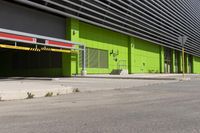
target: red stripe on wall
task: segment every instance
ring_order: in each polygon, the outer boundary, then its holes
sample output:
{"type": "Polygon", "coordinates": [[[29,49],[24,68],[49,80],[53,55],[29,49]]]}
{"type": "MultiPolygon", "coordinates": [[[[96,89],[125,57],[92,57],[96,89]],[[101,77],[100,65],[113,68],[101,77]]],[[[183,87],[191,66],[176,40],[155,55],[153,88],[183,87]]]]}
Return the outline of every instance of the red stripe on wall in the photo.
{"type": "Polygon", "coordinates": [[[54,41],[49,40],[48,43],[49,44],[62,46],[71,47],[74,45],[72,44],[62,42],[54,41]]]}
{"type": "Polygon", "coordinates": [[[26,41],[35,42],[35,39],[30,37],[22,36],[11,34],[0,32],[0,38],[3,37],[1,38],[14,39],[24,41],[26,41]]]}

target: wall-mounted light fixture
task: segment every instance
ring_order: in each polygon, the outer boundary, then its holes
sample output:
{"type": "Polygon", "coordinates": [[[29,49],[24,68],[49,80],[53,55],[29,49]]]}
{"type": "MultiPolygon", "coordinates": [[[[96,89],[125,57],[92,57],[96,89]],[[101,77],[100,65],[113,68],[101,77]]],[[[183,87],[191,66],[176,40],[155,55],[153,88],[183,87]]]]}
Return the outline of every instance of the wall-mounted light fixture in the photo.
{"type": "Polygon", "coordinates": [[[73,29],[72,34],[75,35],[76,33],[75,29],[74,31],[73,29]]]}

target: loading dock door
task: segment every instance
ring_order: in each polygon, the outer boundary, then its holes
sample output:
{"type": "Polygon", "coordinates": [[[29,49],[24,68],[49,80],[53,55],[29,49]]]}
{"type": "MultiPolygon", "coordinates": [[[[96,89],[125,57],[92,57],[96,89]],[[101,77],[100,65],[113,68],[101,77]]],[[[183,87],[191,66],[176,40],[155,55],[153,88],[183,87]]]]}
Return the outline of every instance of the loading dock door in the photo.
{"type": "Polygon", "coordinates": [[[23,6],[15,3],[12,3],[12,1],[4,1],[0,0],[0,19],[1,17],[0,24],[0,28],[7,29],[24,32],[29,33],[46,36],[63,39],[67,38],[66,37],[66,19],[67,18],[52,14],[42,11],[28,7],[23,6]]]}

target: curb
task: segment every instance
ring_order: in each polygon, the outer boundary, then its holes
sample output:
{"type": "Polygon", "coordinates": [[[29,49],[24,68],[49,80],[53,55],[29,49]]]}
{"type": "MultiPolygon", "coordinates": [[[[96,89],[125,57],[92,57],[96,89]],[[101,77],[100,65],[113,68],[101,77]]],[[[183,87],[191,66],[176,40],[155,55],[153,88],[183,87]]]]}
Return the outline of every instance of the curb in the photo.
{"type": "Polygon", "coordinates": [[[99,76],[75,76],[72,78],[97,78],[102,79],[100,78],[109,79],[131,79],[146,80],[178,80],[178,78],[171,78],[157,77],[113,77],[99,76]]]}

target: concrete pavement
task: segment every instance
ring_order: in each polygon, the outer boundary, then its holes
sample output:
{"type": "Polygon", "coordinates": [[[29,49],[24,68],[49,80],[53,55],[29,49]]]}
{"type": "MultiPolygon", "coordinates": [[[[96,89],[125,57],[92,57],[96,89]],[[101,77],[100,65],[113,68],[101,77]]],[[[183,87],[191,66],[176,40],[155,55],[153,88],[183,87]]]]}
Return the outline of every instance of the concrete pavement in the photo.
{"type": "Polygon", "coordinates": [[[143,86],[126,89],[119,89],[104,91],[96,91],[72,94],[48,98],[42,98],[27,100],[10,101],[0,102],[0,133],[79,133],[200,133],[200,98],[199,79],[194,79],[194,80],[160,84],[156,84],[149,86],[143,86]]]}

